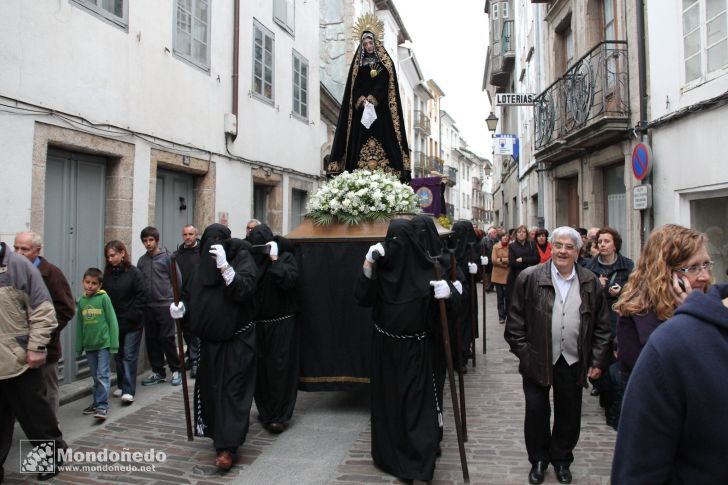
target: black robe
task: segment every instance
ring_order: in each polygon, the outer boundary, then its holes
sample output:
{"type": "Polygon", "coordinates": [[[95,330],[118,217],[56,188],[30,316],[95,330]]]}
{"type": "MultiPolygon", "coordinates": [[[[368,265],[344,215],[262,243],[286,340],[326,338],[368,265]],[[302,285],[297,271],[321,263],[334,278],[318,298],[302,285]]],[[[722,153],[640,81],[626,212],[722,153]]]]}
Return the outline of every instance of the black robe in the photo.
{"type": "MultiPolygon", "coordinates": [[[[459,315],[461,351],[464,365],[466,360],[471,356],[471,347],[474,335],[473,330],[473,307],[477,305],[477,297],[472,288],[477,288],[476,284],[480,279],[480,274],[476,273],[472,279],[469,272],[468,263],[475,263],[480,270],[480,262],[475,249],[477,242],[476,234],[470,221],[460,220],[453,225],[451,238],[454,245],[454,255],[459,272],[464,276],[467,282],[463,289],[463,302],[459,315]],[[475,298],[475,305],[472,303],[475,298]]],[[[457,354],[453,353],[454,362],[457,366],[457,354]]]]}
{"type": "Polygon", "coordinates": [[[429,282],[434,279],[432,262],[420,251],[413,226],[409,220],[394,220],[390,224],[385,243],[385,256],[377,262],[373,279],[359,275],[355,295],[361,305],[372,306],[375,329],[373,333],[371,386],[372,398],[371,407],[372,457],[377,467],[401,479],[428,481],[432,479],[440,436],[438,413],[441,409],[437,397],[434,367],[435,356],[433,346],[442,344],[433,338],[435,326],[439,325],[437,300],[433,297],[429,282]]]}
{"type": "Polygon", "coordinates": [[[357,169],[381,170],[397,175],[403,183],[411,179],[411,167],[407,140],[395,66],[391,58],[379,41],[375,39],[375,53],[363,55],[361,44],[356,50],[349,72],[328,164],[325,168],[328,175],[335,175],[345,170],[350,172],[357,169]],[[375,107],[377,118],[368,130],[360,123],[364,106],[357,103],[360,96],[367,98],[375,107]],[[374,78],[369,73],[376,69],[377,74],[374,78]],[[369,57],[374,64],[367,64],[369,57]]]}
{"type": "Polygon", "coordinates": [[[298,276],[297,262],[293,253],[293,245],[283,238],[274,236],[269,227],[262,223],[252,230],[249,237],[258,269],[258,280],[255,298],[255,318],[257,345],[257,379],[254,397],[260,420],[264,426],[274,423],[284,424],[291,419],[295,406],[297,395],[299,372],[299,342],[295,316],[298,310],[296,291],[298,276]],[[274,263],[261,247],[270,241],[276,241],[279,249],[278,258],[274,263]]]}
{"type": "Polygon", "coordinates": [[[256,371],[255,334],[252,318],[252,300],[256,287],[256,267],[252,256],[243,241],[230,239],[230,231],[224,226],[213,224],[206,229],[202,237],[199,266],[195,270],[184,293],[191,319],[192,329],[201,339],[197,378],[194,393],[194,426],[197,435],[212,438],[215,449],[234,451],[245,441],[249,426],[249,416],[253,398],[256,371]],[[228,263],[236,271],[231,285],[226,285],[209,252],[211,245],[221,243],[226,249],[228,263]]]}

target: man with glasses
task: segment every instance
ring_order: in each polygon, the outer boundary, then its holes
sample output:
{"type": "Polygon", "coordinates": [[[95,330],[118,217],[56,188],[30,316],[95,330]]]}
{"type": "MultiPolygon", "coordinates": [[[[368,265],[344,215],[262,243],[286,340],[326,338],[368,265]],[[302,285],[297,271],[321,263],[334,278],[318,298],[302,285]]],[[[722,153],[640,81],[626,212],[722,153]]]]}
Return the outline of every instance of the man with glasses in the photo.
{"type": "Polygon", "coordinates": [[[592,272],[576,264],[583,242],[579,232],[569,227],[559,227],[552,232],[552,260],[525,269],[516,280],[509,308],[505,337],[512,351],[520,360],[519,371],[522,375],[526,405],[524,430],[529,462],[532,467],[527,480],[532,484],[542,484],[549,463],[553,464],[559,483],[571,483],[572,476],[569,468],[574,459],[573,452],[580,434],[582,391],[587,385],[587,378],[598,379],[605,365],[610,333],[609,315],[605,296],[598,279],[592,272]],[[550,426],[551,409],[548,396],[553,386],[554,414],[553,431],[550,426]]]}
{"type": "Polygon", "coordinates": [[[249,240],[249,237],[252,230],[257,226],[261,224],[261,221],[260,221],[256,219],[252,219],[247,222],[246,227],[246,235],[245,240],[249,240]]]}

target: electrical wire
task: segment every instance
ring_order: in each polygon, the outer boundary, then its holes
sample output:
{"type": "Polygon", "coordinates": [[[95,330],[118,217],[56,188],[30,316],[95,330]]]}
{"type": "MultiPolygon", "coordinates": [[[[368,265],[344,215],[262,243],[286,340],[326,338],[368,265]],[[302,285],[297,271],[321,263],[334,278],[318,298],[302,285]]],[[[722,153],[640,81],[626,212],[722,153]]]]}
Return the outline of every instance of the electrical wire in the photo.
{"type": "Polygon", "coordinates": [[[200,148],[190,144],[183,144],[145,133],[119,127],[105,123],[95,123],[81,116],[72,115],[0,95],[0,99],[8,100],[17,104],[15,105],[0,103],[0,108],[7,108],[26,112],[10,111],[6,109],[0,109],[1,112],[19,115],[42,116],[51,116],[59,119],[75,129],[94,135],[99,135],[99,131],[105,136],[118,139],[133,137],[145,141],[151,145],[179,155],[201,158],[199,154],[205,154],[211,163],[213,155],[248,164],[253,168],[266,168],[281,173],[285,173],[308,179],[321,180],[320,175],[301,172],[294,169],[278,166],[262,161],[249,159],[232,153],[229,147],[230,137],[226,135],[225,146],[227,155],[200,148]],[[34,108],[29,108],[17,106],[18,102],[34,108]]]}

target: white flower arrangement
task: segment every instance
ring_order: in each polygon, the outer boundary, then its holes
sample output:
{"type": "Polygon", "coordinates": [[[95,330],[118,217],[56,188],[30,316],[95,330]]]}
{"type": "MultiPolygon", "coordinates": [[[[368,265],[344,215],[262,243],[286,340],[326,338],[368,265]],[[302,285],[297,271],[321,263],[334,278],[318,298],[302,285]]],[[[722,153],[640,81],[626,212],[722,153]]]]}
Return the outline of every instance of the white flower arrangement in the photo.
{"type": "Polygon", "coordinates": [[[322,186],[309,200],[307,204],[308,217],[317,225],[328,225],[335,219],[348,224],[355,224],[371,220],[387,220],[397,213],[420,213],[417,197],[411,187],[401,183],[396,176],[379,171],[356,170],[352,172],[345,171],[322,186]]]}

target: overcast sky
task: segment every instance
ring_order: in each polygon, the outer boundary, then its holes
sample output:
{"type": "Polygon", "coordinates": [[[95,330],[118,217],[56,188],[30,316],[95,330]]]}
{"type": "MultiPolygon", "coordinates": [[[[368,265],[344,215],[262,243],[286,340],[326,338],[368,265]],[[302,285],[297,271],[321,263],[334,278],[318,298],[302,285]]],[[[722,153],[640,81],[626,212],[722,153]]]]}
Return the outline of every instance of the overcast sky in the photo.
{"type": "Polygon", "coordinates": [[[411,38],[416,57],[425,79],[433,79],[445,93],[441,106],[455,121],[457,127],[473,152],[482,157],[492,159],[490,144],[490,134],[484,121],[490,111],[486,92],[482,90],[482,84],[488,40],[488,18],[484,12],[485,0],[394,0],[395,5],[411,38]]]}

